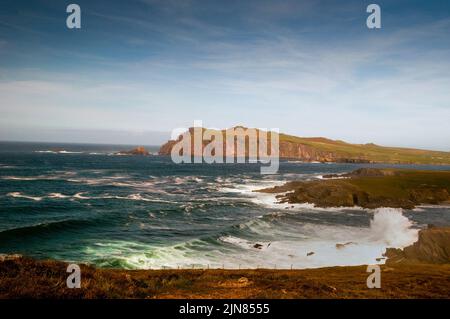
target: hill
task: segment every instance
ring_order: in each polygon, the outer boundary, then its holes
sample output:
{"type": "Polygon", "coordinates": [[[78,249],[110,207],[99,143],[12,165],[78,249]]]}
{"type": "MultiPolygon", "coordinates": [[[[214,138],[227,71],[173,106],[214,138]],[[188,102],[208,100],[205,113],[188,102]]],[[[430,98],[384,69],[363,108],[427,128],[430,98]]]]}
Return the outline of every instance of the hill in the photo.
{"type": "MultiPolygon", "coordinates": [[[[450,164],[450,152],[437,151],[396,147],[390,147],[380,146],[372,143],[364,144],[353,144],[338,140],[333,140],[322,137],[299,137],[280,133],[279,136],[279,152],[280,158],[297,160],[308,162],[331,162],[354,163],[379,163],[402,164],[424,164],[443,165],[450,164]]],[[[176,140],[171,140],[160,147],[159,155],[170,155],[173,146],[182,139],[183,134],[176,140]]],[[[232,152],[225,152],[228,150],[225,144],[224,151],[227,156],[233,156],[232,152]]],[[[210,139],[203,142],[203,147],[210,143],[210,139]]],[[[231,129],[221,131],[224,136],[231,129]]],[[[247,128],[238,127],[244,130],[247,128]]],[[[188,130],[192,132],[193,128],[188,130]]]]}

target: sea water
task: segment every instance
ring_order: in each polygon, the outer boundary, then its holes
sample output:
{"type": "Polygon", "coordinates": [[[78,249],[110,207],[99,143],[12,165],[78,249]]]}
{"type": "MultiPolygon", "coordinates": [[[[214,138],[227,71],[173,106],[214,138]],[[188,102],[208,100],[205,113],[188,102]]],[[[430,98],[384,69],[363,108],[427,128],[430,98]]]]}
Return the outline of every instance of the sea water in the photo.
{"type": "MultiPolygon", "coordinates": [[[[308,268],[339,265],[352,265],[382,263],[380,258],[387,247],[404,247],[417,240],[417,231],[428,224],[450,226],[450,207],[426,206],[410,210],[383,208],[373,210],[358,208],[318,208],[311,204],[278,204],[274,194],[259,193],[255,190],[282,184],[287,181],[319,179],[324,174],[349,172],[361,167],[384,167],[388,165],[303,163],[281,160],[279,174],[261,176],[259,164],[175,164],[167,156],[117,156],[115,152],[134,148],[132,146],[24,143],[2,143],[0,145],[0,253],[19,253],[36,258],[88,263],[98,266],[132,269],[171,268],[308,268]]],[[[396,166],[436,170],[450,170],[449,166],[396,166]]],[[[155,153],[158,147],[149,147],[155,153]]]]}

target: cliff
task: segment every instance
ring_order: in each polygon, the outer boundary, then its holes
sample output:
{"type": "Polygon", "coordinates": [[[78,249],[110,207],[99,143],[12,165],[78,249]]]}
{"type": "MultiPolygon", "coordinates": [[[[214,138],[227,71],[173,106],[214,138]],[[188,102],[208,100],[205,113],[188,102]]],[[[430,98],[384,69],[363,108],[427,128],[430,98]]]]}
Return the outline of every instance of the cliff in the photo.
{"type": "MultiPolygon", "coordinates": [[[[280,158],[296,160],[308,162],[330,162],[353,163],[393,163],[416,164],[450,164],[450,152],[444,152],[414,149],[407,148],[387,147],[376,145],[372,143],[364,144],[352,144],[337,140],[333,140],[321,137],[300,137],[284,134],[279,134],[279,152],[280,158]]],[[[183,134],[179,136],[177,140],[171,140],[160,147],[159,155],[170,155],[172,149],[175,144],[181,140],[183,136],[188,136],[183,134]]],[[[224,153],[228,156],[234,156],[235,151],[226,145],[224,137],[224,153]]],[[[212,141],[209,139],[204,139],[202,149],[212,141]]],[[[220,131],[223,136],[228,132],[234,128],[220,131]]],[[[193,133],[193,128],[189,128],[189,132],[193,133]]],[[[245,131],[247,128],[238,126],[245,131]]],[[[246,147],[246,155],[248,148],[248,144],[246,147]]],[[[202,154],[190,154],[197,156],[202,154]]]]}
{"type": "Polygon", "coordinates": [[[436,264],[450,264],[450,227],[444,228],[436,228],[432,227],[420,231],[418,241],[411,245],[403,249],[387,248],[385,255],[388,258],[385,264],[413,264],[417,263],[436,264]]]}

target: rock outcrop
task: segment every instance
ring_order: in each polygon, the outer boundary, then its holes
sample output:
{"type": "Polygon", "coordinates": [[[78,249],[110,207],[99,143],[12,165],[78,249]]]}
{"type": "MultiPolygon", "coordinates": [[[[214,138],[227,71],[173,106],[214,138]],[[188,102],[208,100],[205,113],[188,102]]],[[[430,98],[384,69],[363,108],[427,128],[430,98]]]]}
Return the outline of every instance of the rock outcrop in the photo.
{"type": "Polygon", "coordinates": [[[259,192],[280,194],[276,196],[280,203],[312,203],[319,207],[348,207],[357,206],[369,208],[389,207],[411,209],[422,204],[450,204],[450,171],[432,171],[388,169],[362,168],[350,173],[339,175],[329,175],[330,179],[299,181],[293,181],[280,186],[259,190],[259,192]]]}
{"type": "Polygon", "coordinates": [[[439,264],[450,264],[450,227],[444,228],[438,228],[432,227],[421,231],[420,229],[418,241],[411,245],[402,249],[388,248],[384,255],[387,257],[386,264],[411,264],[416,263],[439,264]]]}
{"type": "Polygon", "coordinates": [[[115,154],[120,155],[142,155],[146,156],[151,154],[143,147],[137,147],[137,148],[127,151],[121,151],[115,154]]]}

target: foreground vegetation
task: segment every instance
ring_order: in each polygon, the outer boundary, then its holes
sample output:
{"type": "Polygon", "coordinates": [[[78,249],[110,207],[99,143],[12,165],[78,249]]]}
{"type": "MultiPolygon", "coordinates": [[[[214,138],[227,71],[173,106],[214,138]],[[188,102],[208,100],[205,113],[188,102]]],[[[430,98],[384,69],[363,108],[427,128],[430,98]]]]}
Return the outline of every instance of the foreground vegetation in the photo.
{"type": "Polygon", "coordinates": [[[26,257],[0,262],[0,298],[450,298],[450,265],[396,265],[382,266],[382,277],[381,289],[368,289],[366,285],[367,274],[366,266],[322,268],[318,269],[289,270],[135,270],[96,269],[88,266],[81,266],[82,282],[80,289],[66,289],[66,263],[54,261],[36,261],[26,257]]]}

